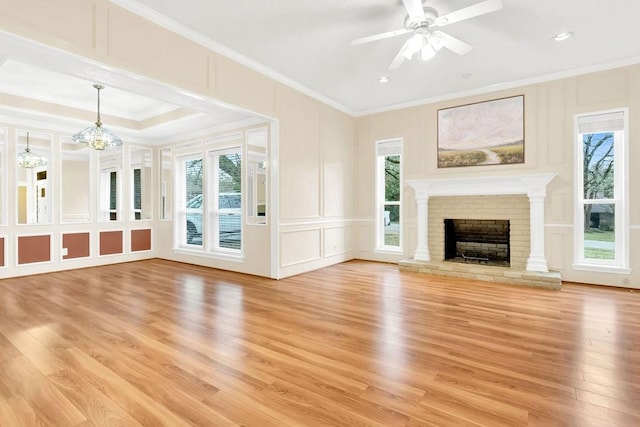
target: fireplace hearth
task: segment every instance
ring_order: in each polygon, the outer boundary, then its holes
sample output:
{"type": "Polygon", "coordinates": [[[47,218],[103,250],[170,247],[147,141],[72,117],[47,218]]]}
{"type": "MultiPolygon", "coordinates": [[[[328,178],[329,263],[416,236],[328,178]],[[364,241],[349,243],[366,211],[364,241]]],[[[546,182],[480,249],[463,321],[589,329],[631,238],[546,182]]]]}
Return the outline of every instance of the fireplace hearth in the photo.
{"type": "Polygon", "coordinates": [[[510,266],[510,232],[509,220],[454,219],[444,219],[444,246],[445,244],[444,257],[445,261],[457,262],[471,264],[479,264],[506,267],[510,266]]]}

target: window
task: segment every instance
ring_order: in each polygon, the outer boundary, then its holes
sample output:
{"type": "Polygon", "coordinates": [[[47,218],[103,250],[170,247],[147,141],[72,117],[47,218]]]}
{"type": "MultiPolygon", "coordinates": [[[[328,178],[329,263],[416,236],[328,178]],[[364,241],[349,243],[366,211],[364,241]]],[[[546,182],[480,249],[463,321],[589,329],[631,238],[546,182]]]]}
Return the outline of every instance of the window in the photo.
{"type": "Polygon", "coordinates": [[[402,140],[390,140],[377,142],[377,165],[376,169],[377,207],[376,219],[377,227],[376,245],[378,249],[397,251],[401,249],[402,199],[402,185],[401,150],[402,140]]]}
{"type": "Polygon", "coordinates": [[[102,169],[100,177],[100,192],[101,196],[100,203],[100,221],[114,221],[118,220],[119,198],[118,190],[119,184],[119,176],[117,170],[109,168],[110,169],[102,169]]]}
{"type": "Polygon", "coordinates": [[[133,168],[133,203],[134,219],[139,220],[142,216],[142,209],[141,180],[141,168],[133,168]]]}
{"type": "Polygon", "coordinates": [[[209,236],[212,248],[239,251],[241,247],[242,233],[241,195],[242,157],[240,147],[228,150],[214,151],[210,153],[210,200],[216,201],[209,204],[212,230],[209,236]]]}
{"type": "Polygon", "coordinates": [[[188,157],[179,159],[179,165],[181,186],[180,193],[183,197],[177,223],[180,228],[180,233],[178,233],[178,241],[183,244],[203,247],[203,206],[204,202],[203,193],[203,157],[195,157],[188,157]]]}
{"type": "Polygon", "coordinates": [[[235,255],[239,254],[242,248],[242,160],[241,147],[229,149],[210,151],[204,159],[202,154],[179,157],[177,161],[178,178],[176,188],[177,201],[176,218],[176,239],[178,245],[192,249],[199,249],[205,252],[235,255]]]}
{"type": "Polygon", "coordinates": [[[627,189],[626,159],[627,147],[627,109],[624,110],[581,115],[576,118],[576,180],[575,253],[575,267],[606,271],[610,269],[625,270],[628,266],[628,258],[627,189]]]}
{"type": "Polygon", "coordinates": [[[115,148],[100,153],[99,160],[99,168],[100,172],[99,179],[99,195],[98,199],[99,207],[99,221],[118,221],[122,220],[122,161],[122,148],[115,148]]]}

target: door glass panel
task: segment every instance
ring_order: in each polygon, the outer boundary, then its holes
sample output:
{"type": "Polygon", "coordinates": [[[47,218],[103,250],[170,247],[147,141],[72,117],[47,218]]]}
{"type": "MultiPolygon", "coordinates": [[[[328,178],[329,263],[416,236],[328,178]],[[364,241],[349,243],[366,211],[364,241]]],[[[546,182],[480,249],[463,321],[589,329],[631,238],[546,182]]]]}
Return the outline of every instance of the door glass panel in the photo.
{"type": "Polygon", "coordinates": [[[217,156],[218,160],[218,202],[219,224],[219,248],[241,249],[241,231],[242,227],[241,212],[241,190],[242,186],[241,177],[242,166],[241,157],[241,153],[235,153],[225,154],[217,156]]]}
{"type": "Polygon", "coordinates": [[[150,148],[136,147],[132,147],[130,154],[132,188],[131,193],[132,198],[131,203],[131,219],[138,220],[147,219],[152,219],[152,151],[150,148]]]}
{"type": "Polygon", "coordinates": [[[100,221],[117,221],[122,220],[121,205],[121,189],[123,156],[122,155],[122,147],[118,147],[102,151],[98,153],[99,157],[100,182],[99,189],[99,211],[100,221]]]}
{"type": "Polygon", "coordinates": [[[203,244],[203,194],[203,158],[185,160],[186,209],[186,243],[191,245],[202,246],[203,244]]]}

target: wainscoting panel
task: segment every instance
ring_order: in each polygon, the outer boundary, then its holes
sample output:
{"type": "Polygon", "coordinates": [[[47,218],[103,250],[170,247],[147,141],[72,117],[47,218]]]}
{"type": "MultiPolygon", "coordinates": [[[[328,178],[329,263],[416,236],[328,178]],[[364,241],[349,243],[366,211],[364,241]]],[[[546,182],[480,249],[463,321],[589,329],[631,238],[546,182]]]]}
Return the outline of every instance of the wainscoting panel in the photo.
{"type": "Polygon", "coordinates": [[[51,235],[37,235],[35,236],[19,236],[17,240],[18,244],[18,265],[43,262],[51,262],[51,235]]]}
{"type": "Polygon", "coordinates": [[[564,259],[568,257],[570,258],[572,253],[571,247],[572,239],[572,230],[571,226],[564,229],[555,229],[551,232],[546,233],[549,240],[547,244],[548,258],[548,266],[550,270],[562,270],[564,265],[571,261],[564,259]]]}
{"type": "Polygon", "coordinates": [[[62,248],[67,248],[67,254],[62,257],[64,260],[71,259],[89,257],[90,255],[90,232],[83,232],[81,233],[67,233],[62,235],[62,248]]]}
{"type": "Polygon", "coordinates": [[[353,249],[353,232],[352,227],[331,227],[324,229],[324,257],[330,257],[335,255],[339,255],[351,252],[353,249]]]}
{"type": "Polygon", "coordinates": [[[280,259],[281,267],[285,267],[321,259],[321,228],[309,229],[304,230],[288,231],[281,233],[281,255],[280,259]]]}
{"type": "Polygon", "coordinates": [[[138,230],[131,230],[131,252],[146,251],[151,250],[151,229],[142,229],[138,230]]]}
{"type": "Polygon", "coordinates": [[[100,233],[100,255],[106,255],[119,254],[123,253],[123,231],[104,231],[100,233]]]}

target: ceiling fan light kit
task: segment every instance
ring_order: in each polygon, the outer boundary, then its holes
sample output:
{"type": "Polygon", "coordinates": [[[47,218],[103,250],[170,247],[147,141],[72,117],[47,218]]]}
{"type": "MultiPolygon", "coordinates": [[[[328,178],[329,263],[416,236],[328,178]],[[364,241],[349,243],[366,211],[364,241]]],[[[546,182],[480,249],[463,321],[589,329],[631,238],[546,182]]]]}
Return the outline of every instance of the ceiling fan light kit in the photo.
{"type": "Polygon", "coordinates": [[[463,56],[472,50],[472,46],[440,30],[434,30],[434,27],[441,27],[499,10],[503,8],[502,0],[486,0],[441,16],[432,7],[424,7],[421,0],[402,0],[408,14],[404,22],[405,28],[352,40],[351,45],[358,45],[410,33],[414,34],[406,40],[391,63],[389,69],[396,69],[406,60],[411,60],[415,58],[426,61],[434,57],[443,47],[463,56]]]}

